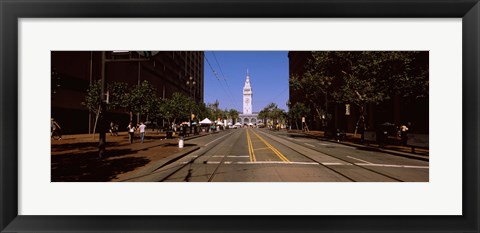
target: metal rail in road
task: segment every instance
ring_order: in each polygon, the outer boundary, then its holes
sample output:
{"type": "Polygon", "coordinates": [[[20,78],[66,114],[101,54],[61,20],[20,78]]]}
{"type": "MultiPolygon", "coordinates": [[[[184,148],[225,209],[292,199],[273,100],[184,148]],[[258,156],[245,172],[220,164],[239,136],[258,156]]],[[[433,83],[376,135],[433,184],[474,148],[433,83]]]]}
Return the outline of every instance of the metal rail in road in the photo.
{"type": "Polygon", "coordinates": [[[351,182],[365,181],[365,177],[359,177],[358,174],[371,174],[376,180],[404,182],[404,180],[382,172],[362,166],[336,155],[317,150],[316,148],[306,146],[294,141],[290,141],[262,130],[246,128],[245,131],[247,141],[248,155],[242,157],[249,157],[250,162],[227,162],[226,159],[236,147],[234,146],[246,146],[239,143],[244,139],[239,137],[243,131],[239,130],[217,134],[219,136],[206,144],[199,150],[187,155],[183,158],[183,162],[179,160],[174,163],[168,164],[140,178],[136,181],[155,181],[159,182],[166,181],[183,181],[187,182],[191,181],[192,175],[195,171],[192,167],[193,165],[200,166],[215,163],[214,168],[210,168],[204,167],[203,174],[196,177],[206,177],[204,181],[195,181],[198,182],[212,182],[215,178],[223,166],[232,166],[232,164],[255,164],[259,165],[266,164],[273,166],[277,164],[286,164],[294,166],[298,164],[315,164],[336,174],[351,182]],[[259,161],[255,150],[261,150],[263,149],[270,151],[271,156],[276,155],[280,161],[259,161]],[[297,158],[304,157],[300,160],[307,160],[312,162],[293,162],[288,157],[284,155],[286,150],[292,150],[297,158]],[[258,138],[257,143],[262,143],[267,147],[254,149],[252,141],[253,136],[258,138]],[[338,164],[330,163],[325,163],[319,158],[337,160],[343,162],[338,164]],[[213,157],[221,157],[221,161],[207,162],[213,157]],[[205,159],[202,163],[195,163],[200,158],[205,159]],[[343,165],[347,165],[353,167],[347,169],[343,165]],[[209,153],[212,157],[203,157],[209,153]],[[220,151],[217,156],[214,154],[220,151]],[[332,166],[334,165],[341,165],[343,166],[332,166]],[[355,169],[355,172],[350,172],[355,169]]]}

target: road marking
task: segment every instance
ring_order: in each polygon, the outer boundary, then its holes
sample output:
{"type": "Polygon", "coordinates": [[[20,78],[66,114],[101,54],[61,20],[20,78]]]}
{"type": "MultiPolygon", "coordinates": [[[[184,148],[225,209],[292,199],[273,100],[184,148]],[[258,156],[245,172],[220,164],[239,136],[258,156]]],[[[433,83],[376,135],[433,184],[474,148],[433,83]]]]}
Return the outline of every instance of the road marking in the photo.
{"type": "Polygon", "coordinates": [[[346,157],[357,160],[363,162],[367,164],[373,164],[373,163],[360,159],[354,157],[348,156],[346,157]]]}
{"type": "Polygon", "coordinates": [[[235,131],[232,132],[227,134],[212,141],[204,145],[205,147],[214,142],[218,140],[231,134],[235,132],[235,131]]]}
{"type": "Polygon", "coordinates": [[[252,131],[256,137],[260,139],[263,143],[273,151],[279,158],[285,162],[290,162],[283,154],[271,145],[264,139],[257,134],[256,132],[252,131]]]}
{"type": "Polygon", "coordinates": [[[238,161],[240,162],[233,162],[233,164],[280,164],[297,165],[319,165],[319,163],[315,162],[290,162],[286,163],[282,161],[265,161],[247,162],[249,161],[244,162],[238,161]]]}
{"type": "Polygon", "coordinates": [[[253,142],[252,144],[251,139],[248,128],[246,128],[247,141],[248,147],[249,152],[250,162],[252,162],[256,161],[255,152],[254,153],[253,142]]]}
{"type": "Polygon", "coordinates": [[[261,150],[270,149],[267,147],[262,147],[264,148],[259,148],[255,149],[256,151],[261,150]]]}
{"type": "Polygon", "coordinates": [[[312,147],[316,147],[314,145],[307,143],[303,143],[306,145],[312,147]]]}
{"type": "Polygon", "coordinates": [[[374,164],[370,163],[366,164],[360,163],[355,163],[356,165],[363,166],[371,166],[388,167],[406,168],[414,168],[423,169],[427,169],[430,167],[428,166],[418,166],[404,165],[400,165],[382,164],[374,164]]]}
{"type": "Polygon", "coordinates": [[[348,164],[340,163],[322,163],[322,165],[330,166],[345,165],[352,165],[354,164],[346,163],[348,164]]]}
{"type": "MultiPolygon", "coordinates": [[[[223,164],[234,165],[236,164],[241,165],[249,165],[254,164],[258,165],[265,164],[274,164],[293,165],[321,165],[317,162],[290,162],[286,163],[283,161],[257,161],[253,162],[247,161],[224,161],[223,164]]],[[[206,161],[205,165],[206,164],[219,164],[223,162],[218,161],[206,161]]],[[[190,162],[182,162],[182,164],[187,164],[190,162]]],[[[340,165],[347,165],[345,164],[337,164],[340,165]]]]}
{"type": "Polygon", "coordinates": [[[250,156],[246,155],[237,155],[239,156],[235,155],[230,155],[226,156],[222,155],[215,155],[211,157],[218,158],[228,157],[231,158],[246,158],[244,157],[248,158],[250,156]]]}

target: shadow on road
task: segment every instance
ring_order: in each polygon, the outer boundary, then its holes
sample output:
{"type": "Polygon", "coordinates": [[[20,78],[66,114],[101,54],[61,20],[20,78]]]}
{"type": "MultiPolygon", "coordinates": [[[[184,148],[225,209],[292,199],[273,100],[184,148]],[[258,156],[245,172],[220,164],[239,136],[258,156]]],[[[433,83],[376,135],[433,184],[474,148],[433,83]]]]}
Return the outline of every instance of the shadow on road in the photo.
{"type": "Polygon", "coordinates": [[[51,156],[51,182],[104,182],[109,181],[116,177],[119,174],[131,171],[137,168],[145,165],[151,161],[145,157],[121,157],[123,156],[138,153],[129,149],[111,149],[106,152],[108,157],[100,159],[97,150],[75,153],[71,153],[63,155],[57,155],[51,156]]]}
{"type": "MultiPolygon", "coordinates": [[[[51,152],[60,152],[68,150],[74,150],[78,149],[85,150],[94,150],[98,149],[99,142],[74,142],[76,143],[56,144],[52,144],[51,147],[51,152]]],[[[107,147],[113,147],[118,146],[122,143],[118,142],[107,142],[107,147]]]]}

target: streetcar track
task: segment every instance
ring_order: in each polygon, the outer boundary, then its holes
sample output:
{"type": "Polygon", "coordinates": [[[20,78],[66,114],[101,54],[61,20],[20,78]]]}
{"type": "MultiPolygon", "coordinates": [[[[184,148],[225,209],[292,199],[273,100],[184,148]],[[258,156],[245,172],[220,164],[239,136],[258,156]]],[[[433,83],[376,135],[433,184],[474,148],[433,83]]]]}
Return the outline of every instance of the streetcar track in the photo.
{"type": "MultiPolygon", "coordinates": [[[[204,156],[206,153],[211,151],[216,148],[218,150],[217,151],[221,149],[216,147],[223,142],[222,141],[218,142],[220,143],[215,144],[209,149],[204,152],[196,158],[190,161],[181,168],[175,171],[169,175],[169,176],[162,180],[163,181],[170,177],[174,174],[176,173],[183,168],[187,166],[187,164],[193,164],[194,161],[200,157],[204,156]]],[[[213,179],[216,172],[220,166],[224,161],[227,155],[231,153],[226,153],[225,155],[219,163],[215,168],[211,175],[209,177],[207,181],[207,182],[211,182],[213,179]]],[[[235,131],[224,136],[220,138],[226,137],[233,134],[237,132],[238,131],[235,131]]],[[[242,133],[239,133],[236,141],[238,141],[241,134],[242,133]]],[[[189,169],[189,173],[186,176],[191,175],[191,169],[189,169]]],[[[205,145],[207,145],[211,144],[213,141],[209,143],[205,145]]],[[[221,139],[219,138],[214,141],[221,139]]],[[[207,159],[205,162],[206,162],[209,160],[207,159]]],[[[227,151],[230,152],[231,150],[227,151]]],[[[188,180],[184,180],[187,181],[188,183],[188,180]]]]}
{"type": "MultiPolygon", "coordinates": [[[[301,164],[309,165],[316,165],[321,166],[353,182],[358,182],[353,178],[331,167],[332,166],[346,166],[348,165],[357,167],[391,179],[396,181],[403,182],[405,181],[399,179],[372,169],[367,168],[361,165],[374,165],[372,164],[356,164],[331,154],[312,148],[305,147],[306,148],[345,162],[347,164],[337,163],[327,163],[317,162],[316,160],[294,148],[290,145],[283,143],[274,138],[279,136],[260,131],[259,132],[267,136],[275,142],[280,144],[296,152],[314,163],[304,162],[301,164]]],[[[205,150],[201,151],[196,151],[200,154],[191,155],[190,160],[171,167],[162,171],[159,170],[173,163],[165,164],[163,165],[151,173],[133,178],[131,179],[136,179],[148,176],[156,173],[165,172],[172,168],[173,170],[157,181],[160,182],[167,180],[189,165],[191,166],[198,158],[204,158],[205,155],[215,149],[220,150],[217,146],[224,142],[219,140],[223,138],[229,138],[226,136],[232,136],[238,131],[235,131],[224,135],[202,146],[205,150]]],[[[256,161],[244,162],[233,162],[225,161],[226,158],[238,157],[240,156],[232,156],[230,153],[234,147],[230,146],[227,152],[223,156],[216,153],[208,158],[216,158],[222,157],[221,161],[214,162],[212,161],[208,162],[208,159],[203,164],[211,164],[216,166],[212,173],[208,176],[207,182],[212,182],[221,166],[225,164],[256,164],[256,161]]],[[[192,169],[190,168],[184,181],[188,182],[189,176],[190,178],[192,169]]],[[[234,144],[237,144],[241,137],[242,133],[239,132],[234,144]]],[[[304,147],[303,144],[292,141],[296,145],[304,147]]],[[[289,164],[284,161],[277,161],[284,164],[289,164]]],[[[298,162],[292,162],[292,165],[299,164],[298,162]]],[[[276,161],[269,164],[279,164],[276,161]]]]}
{"type": "MultiPolygon", "coordinates": [[[[212,182],[214,178],[216,173],[220,167],[225,161],[225,160],[230,153],[233,147],[230,146],[228,152],[226,153],[225,154],[221,160],[215,168],[214,170],[208,179],[207,182],[212,182]]],[[[237,142],[241,139],[240,138],[241,133],[239,133],[235,141],[236,142],[237,142]]],[[[256,161],[255,155],[253,153],[253,157],[254,161],[256,161]]],[[[249,137],[248,132],[248,128],[247,131],[247,137],[249,137]]],[[[253,145],[252,147],[252,152],[253,150],[253,145]]],[[[247,145],[250,146],[251,146],[251,144],[247,145]]],[[[252,160],[252,157],[250,157],[251,158],[252,160]]]]}
{"type": "MultiPolygon", "coordinates": [[[[166,180],[179,171],[184,168],[188,165],[193,163],[196,159],[200,158],[208,152],[214,149],[216,145],[217,145],[221,143],[220,139],[232,134],[236,132],[231,132],[216,139],[202,146],[202,147],[206,149],[199,154],[195,155],[191,155],[191,159],[185,163],[180,163],[175,167],[170,168],[168,169],[173,169],[175,170],[171,172],[161,179],[156,182],[162,182],[166,180]],[[211,143],[218,141],[220,141],[216,144],[211,143]],[[214,146],[208,147],[206,146],[213,144],[212,145],[214,146]]],[[[150,175],[162,172],[160,169],[164,168],[169,165],[173,164],[173,162],[169,163],[164,164],[153,171],[151,173],[131,178],[123,181],[127,181],[141,178],[145,177],[150,176],[150,175]]],[[[177,161],[183,158],[180,158],[175,161],[177,161]]],[[[189,155],[187,154],[183,159],[184,158],[189,155]]]]}
{"type": "MultiPolygon", "coordinates": [[[[313,150],[334,158],[345,162],[352,165],[377,174],[386,177],[400,182],[404,182],[404,181],[397,178],[377,171],[372,169],[367,168],[363,166],[353,163],[350,162],[340,157],[338,157],[329,153],[326,153],[322,151],[320,151],[315,148],[310,148],[308,149],[313,150]]],[[[273,135],[260,131],[260,133],[264,134],[268,136],[273,140],[289,148],[303,156],[315,162],[318,162],[309,156],[297,150],[292,147],[282,143],[278,141],[273,138],[272,139],[273,135]]],[[[325,165],[322,163],[320,163],[321,165],[334,172],[354,182],[358,182],[357,181],[338,171],[325,165]]],[[[294,141],[292,141],[295,145],[304,146],[294,141]]]]}

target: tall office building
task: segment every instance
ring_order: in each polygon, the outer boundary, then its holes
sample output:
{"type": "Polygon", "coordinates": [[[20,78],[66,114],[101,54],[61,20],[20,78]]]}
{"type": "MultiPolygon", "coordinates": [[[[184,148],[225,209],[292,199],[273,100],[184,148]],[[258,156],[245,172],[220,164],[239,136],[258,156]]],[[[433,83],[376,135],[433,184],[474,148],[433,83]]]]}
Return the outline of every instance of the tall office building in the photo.
{"type": "MultiPolygon", "coordinates": [[[[102,51],[51,51],[51,58],[52,82],[51,89],[51,114],[61,125],[65,133],[87,133],[92,131],[96,115],[88,111],[85,105],[85,97],[88,87],[101,78],[103,66],[107,83],[116,82],[126,82],[131,88],[146,80],[157,90],[157,96],[168,99],[174,92],[180,92],[195,99],[197,103],[203,102],[204,94],[204,51],[165,51],[155,52],[111,51],[105,52],[105,62],[102,62],[102,51]],[[196,82],[193,86],[186,84],[190,77],[196,82]]],[[[122,130],[128,124],[129,116],[125,111],[116,110],[107,113],[107,119],[115,119],[122,130]]]]}

